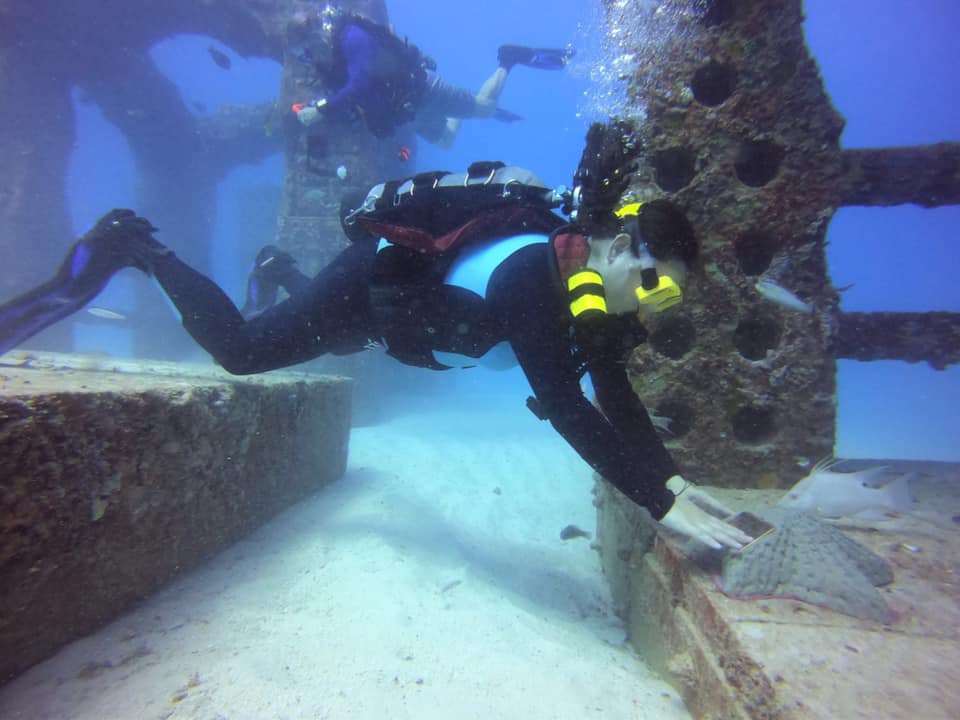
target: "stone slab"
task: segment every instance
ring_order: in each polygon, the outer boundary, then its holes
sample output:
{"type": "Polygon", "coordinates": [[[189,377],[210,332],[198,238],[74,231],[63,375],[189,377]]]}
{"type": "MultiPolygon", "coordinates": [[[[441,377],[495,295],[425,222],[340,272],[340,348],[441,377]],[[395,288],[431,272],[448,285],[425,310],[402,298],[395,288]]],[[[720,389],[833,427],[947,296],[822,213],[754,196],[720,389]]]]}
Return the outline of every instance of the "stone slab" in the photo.
{"type": "Polygon", "coordinates": [[[113,618],[170,580],[243,536],[285,508],[340,477],[345,471],[349,439],[351,382],[348,378],[283,372],[238,379],[213,366],[119,360],[103,357],[14,352],[0,359],[0,683],[113,618]]]}
{"type": "MultiPolygon", "coordinates": [[[[611,579],[615,602],[628,623],[631,642],[678,686],[694,716],[701,719],[737,719],[916,718],[956,718],[960,709],[960,498],[956,490],[960,469],[955,464],[904,464],[905,469],[919,469],[920,475],[912,484],[916,503],[912,513],[879,521],[850,521],[838,526],[851,537],[885,558],[894,569],[895,581],[881,591],[895,618],[887,625],[864,621],[793,599],[736,600],[720,592],[711,572],[695,564],[680,545],[661,534],[649,540],[649,521],[605,485],[598,488],[598,543],[605,570],[611,579]]],[[[737,508],[755,508],[774,503],[781,492],[710,489],[713,495],[737,508]]]]}

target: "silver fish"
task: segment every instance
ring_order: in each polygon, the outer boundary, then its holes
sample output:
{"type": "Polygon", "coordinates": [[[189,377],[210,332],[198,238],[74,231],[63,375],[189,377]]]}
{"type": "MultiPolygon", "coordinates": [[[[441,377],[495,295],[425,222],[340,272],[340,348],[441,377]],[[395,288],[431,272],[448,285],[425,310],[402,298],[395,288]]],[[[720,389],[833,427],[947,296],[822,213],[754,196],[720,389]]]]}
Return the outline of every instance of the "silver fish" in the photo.
{"type": "Polygon", "coordinates": [[[799,312],[810,313],[813,311],[813,305],[803,301],[794,294],[773,281],[761,279],[756,282],[754,287],[762,296],[782,306],[799,312]]]}
{"type": "Polygon", "coordinates": [[[92,315],[104,319],[118,321],[126,319],[126,315],[106,308],[94,306],[87,308],[87,312],[92,315]]]}
{"type": "Polygon", "coordinates": [[[806,477],[801,480],[782,497],[778,504],[783,507],[814,512],[826,518],[857,516],[864,518],[881,518],[892,512],[907,512],[913,504],[908,483],[917,475],[913,473],[904,474],[884,485],[880,484],[889,471],[883,466],[876,466],[853,472],[840,472],[833,469],[838,460],[828,458],[817,463],[806,477]]]}

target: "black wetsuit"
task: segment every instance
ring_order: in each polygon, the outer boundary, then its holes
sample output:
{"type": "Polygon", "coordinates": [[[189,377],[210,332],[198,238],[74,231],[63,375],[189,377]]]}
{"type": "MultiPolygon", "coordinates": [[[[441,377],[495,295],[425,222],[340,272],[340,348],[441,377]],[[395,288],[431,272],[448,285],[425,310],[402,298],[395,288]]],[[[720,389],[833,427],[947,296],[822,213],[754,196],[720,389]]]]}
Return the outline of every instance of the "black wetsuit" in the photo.
{"type": "MultiPolygon", "coordinates": [[[[477,333],[476,346],[483,348],[495,341],[508,341],[534,392],[543,414],[566,440],[594,469],[659,520],[671,507],[675,496],[664,486],[667,479],[678,472],[627,378],[623,352],[583,352],[573,331],[567,293],[561,284],[553,249],[546,241],[528,245],[510,255],[490,273],[485,300],[467,292],[430,295],[441,289],[431,280],[414,285],[410,292],[387,289],[391,307],[376,306],[381,273],[375,240],[353,243],[311,281],[303,291],[247,321],[213,282],[171,255],[155,261],[155,276],[182,314],[184,327],[225,369],[236,374],[255,373],[293,365],[327,353],[346,354],[363,350],[373,340],[391,337],[393,319],[405,316],[407,337],[413,328],[422,327],[422,337],[412,339],[414,346],[435,347],[449,341],[451,327],[461,348],[470,344],[472,333],[477,333]],[[436,330],[420,302],[425,297],[443,297],[441,333],[436,330]],[[584,368],[590,375],[602,413],[581,392],[580,381],[584,368]]],[[[402,358],[404,350],[390,344],[390,352],[402,358]]]]}

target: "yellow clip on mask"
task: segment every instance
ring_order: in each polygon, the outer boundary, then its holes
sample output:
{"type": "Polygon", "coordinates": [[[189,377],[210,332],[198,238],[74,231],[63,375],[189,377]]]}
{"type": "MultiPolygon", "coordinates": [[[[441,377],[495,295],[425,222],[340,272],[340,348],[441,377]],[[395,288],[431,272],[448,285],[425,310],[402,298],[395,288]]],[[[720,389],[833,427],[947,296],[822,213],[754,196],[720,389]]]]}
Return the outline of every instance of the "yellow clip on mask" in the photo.
{"type": "Polygon", "coordinates": [[[628,202],[613,213],[622,221],[632,218],[632,222],[623,222],[624,229],[629,232],[634,240],[634,252],[641,261],[645,260],[647,264],[642,273],[642,285],[634,291],[641,306],[646,307],[657,313],[664,311],[682,301],[682,290],[672,278],[657,274],[655,262],[644,242],[640,239],[637,219],[643,204],[642,202],[628,202]]]}
{"type": "Polygon", "coordinates": [[[628,216],[637,216],[643,204],[642,202],[632,202],[624,205],[613,212],[620,220],[628,216]]]}
{"type": "Polygon", "coordinates": [[[659,275],[657,286],[647,290],[642,285],[637,287],[635,293],[640,305],[652,309],[656,314],[682,302],[682,291],[673,279],[664,275],[659,275]]]}

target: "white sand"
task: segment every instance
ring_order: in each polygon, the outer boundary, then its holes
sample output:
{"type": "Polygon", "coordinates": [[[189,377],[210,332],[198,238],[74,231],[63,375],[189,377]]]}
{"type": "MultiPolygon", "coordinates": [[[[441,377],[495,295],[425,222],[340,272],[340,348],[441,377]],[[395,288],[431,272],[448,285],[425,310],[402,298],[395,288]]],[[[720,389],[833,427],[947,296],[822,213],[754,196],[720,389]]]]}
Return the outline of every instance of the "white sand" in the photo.
{"type": "Polygon", "coordinates": [[[418,719],[581,718],[689,718],[677,695],[624,644],[624,628],[613,615],[596,554],[583,539],[561,542],[558,531],[569,523],[594,531],[590,470],[551,430],[524,409],[520,397],[462,410],[472,400],[460,397],[460,410],[419,412],[353,431],[349,469],[341,481],[289,511],[96,634],[71,645],[0,690],[0,718],[69,719],[181,718],[247,720],[318,718],[418,719]]]}

